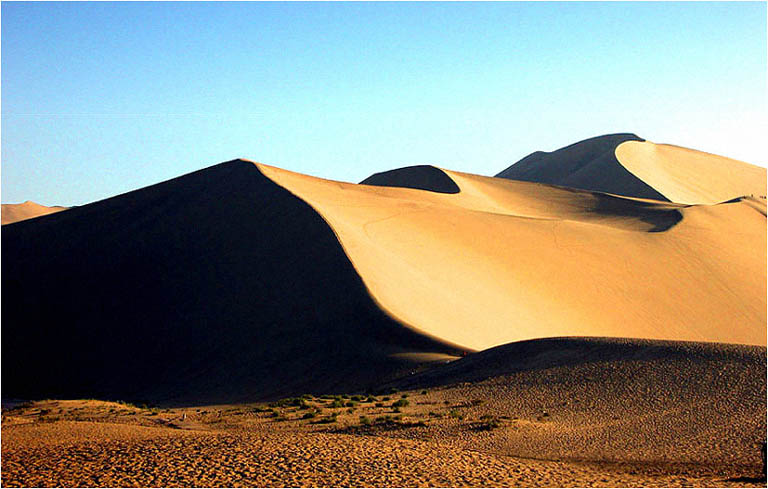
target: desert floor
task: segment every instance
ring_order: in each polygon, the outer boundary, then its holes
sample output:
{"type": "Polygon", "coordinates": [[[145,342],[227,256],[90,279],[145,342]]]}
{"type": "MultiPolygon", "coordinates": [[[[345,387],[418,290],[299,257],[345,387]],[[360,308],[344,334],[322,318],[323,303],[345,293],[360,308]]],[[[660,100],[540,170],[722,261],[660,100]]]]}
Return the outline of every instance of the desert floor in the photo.
{"type": "Polygon", "coordinates": [[[766,487],[760,476],[759,448],[741,464],[737,461],[686,463],[647,460],[621,461],[576,460],[565,457],[525,457],[508,455],[504,446],[518,434],[569,430],[567,407],[557,412],[531,412],[522,405],[508,416],[483,414],[493,410],[491,400],[474,399],[483,385],[460,386],[366,396],[306,396],[265,404],[246,404],[163,409],[92,400],[58,401],[53,400],[21,404],[3,411],[2,438],[2,485],[6,487],[31,486],[318,486],[421,487],[431,486],[536,487],[578,486],[591,487],[641,486],[670,487],[766,487]]]}

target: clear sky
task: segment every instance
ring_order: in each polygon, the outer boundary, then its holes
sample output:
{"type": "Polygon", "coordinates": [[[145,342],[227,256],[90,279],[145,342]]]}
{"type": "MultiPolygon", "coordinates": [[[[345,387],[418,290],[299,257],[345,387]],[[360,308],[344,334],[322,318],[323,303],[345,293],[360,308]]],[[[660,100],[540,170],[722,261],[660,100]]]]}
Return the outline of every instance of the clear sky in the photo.
{"type": "Polygon", "coordinates": [[[315,176],[356,182],[375,172],[415,164],[428,164],[491,176],[534,150],[552,150],[588,137],[615,132],[633,132],[649,140],[686,146],[764,165],[768,162],[766,107],[766,3],[50,3],[2,3],[2,202],[32,200],[48,205],[79,205],[158,182],[239,156],[315,176]]]}

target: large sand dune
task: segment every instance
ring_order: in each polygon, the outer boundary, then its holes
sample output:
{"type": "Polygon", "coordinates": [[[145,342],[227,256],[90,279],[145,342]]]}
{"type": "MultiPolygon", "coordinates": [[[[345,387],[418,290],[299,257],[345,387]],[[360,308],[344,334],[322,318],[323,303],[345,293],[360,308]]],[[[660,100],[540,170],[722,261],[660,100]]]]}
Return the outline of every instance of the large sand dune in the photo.
{"type": "Polygon", "coordinates": [[[150,187],[39,219],[5,226],[2,233],[2,381],[4,398],[83,397],[166,400],[238,400],[310,392],[365,389],[374,381],[407,373],[417,366],[408,354],[419,353],[415,360],[444,359],[456,349],[403,327],[376,307],[328,225],[310,207],[262,175],[254,164],[235,160],[150,187]]]}
{"type": "MultiPolygon", "coordinates": [[[[238,159],[114,198],[2,228],[3,393],[5,397],[96,397],[188,401],[234,401],[310,392],[347,391],[367,388],[471,351],[522,340],[556,336],[625,337],[766,345],[766,202],[760,197],[738,198],[714,205],[695,205],[623,196],[538,183],[485,177],[424,166],[381,173],[361,185],[324,180],[238,159]]],[[[685,191],[680,178],[657,188],[685,191]]],[[[742,187],[725,179],[723,195],[742,187]]]]}
{"type": "Polygon", "coordinates": [[[633,134],[613,134],[585,140],[550,153],[537,151],[499,173],[497,177],[526,181],[531,181],[637,197],[691,204],[713,204],[744,196],[766,197],[766,169],[736,160],[671,145],[657,144],[642,139],[633,134]]]}
{"type": "Polygon", "coordinates": [[[2,204],[2,223],[3,225],[29,219],[62,211],[67,209],[67,207],[55,206],[49,207],[41,205],[31,201],[27,201],[19,204],[2,204]]]}

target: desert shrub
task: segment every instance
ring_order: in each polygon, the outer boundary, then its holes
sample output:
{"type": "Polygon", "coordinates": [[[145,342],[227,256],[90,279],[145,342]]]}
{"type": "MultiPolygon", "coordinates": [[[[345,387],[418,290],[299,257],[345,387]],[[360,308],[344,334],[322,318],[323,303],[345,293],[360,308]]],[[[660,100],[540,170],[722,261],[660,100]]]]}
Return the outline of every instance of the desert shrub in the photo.
{"type": "Polygon", "coordinates": [[[376,402],[375,405],[375,407],[384,407],[384,403],[382,402],[376,402]]]}
{"type": "Polygon", "coordinates": [[[347,412],[350,413],[350,414],[355,412],[355,408],[353,407],[351,407],[347,409],[347,412]]]}
{"type": "Polygon", "coordinates": [[[403,399],[405,399],[409,397],[409,395],[407,394],[402,394],[401,397],[403,399]]]}
{"type": "Polygon", "coordinates": [[[401,411],[400,407],[394,407],[393,410],[393,412],[398,413],[402,412],[401,411]]]}
{"type": "Polygon", "coordinates": [[[314,424],[329,424],[334,423],[338,420],[337,419],[336,415],[332,415],[320,419],[314,422],[314,424]]]}
{"type": "Polygon", "coordinates": [[[338,399],[336,399],[331,403],[329,407],[332,408],[339,408],[344,407],[344,402],[338,399]]]}
{"type": "Polygon", "coordinates": [[[360,416],[360,424],[364,426],[367,426],[372,424],[371,420],[366,416],[360,416]]]}
{"type": "Polygon", "coordinates": [[[357,403],[353,401],[350,400],[350,401],[345,402],[344,405],[346,407],[353,407],[357,406],[357,403]]]}
{"type": "Polygon", "coordinates": [[[390,396],[386,396],[381,399],[384,401],[388,401],[392,398],[388,397],[390,396]]]}
{"type": "Polygon", "coordinates": [[[308,411],[310,412],[306,412],[301,418],[302,419],[311,419],[316,417],[317,413],[313,411],[308,411]]]}
{"type": "Polygon", "coordinates": [[[409,401],[408,401],[404,399],[400,399],[392,404],[392,407],[397,408],[403,407],[407,407],[409,405],[409,401]]]}
{"type": "Polygon", "coordinates": [[[366,402],[373,403],[377,402],[377,398],[373,396],[368,396],[368,398],[364,401],[366,402]]]}
{"type": "Polygon", "coordinates": [[[464,418],[464,417],[457,409],[453,409],[447,414],[451,417],[456,418],[460,420],[464,418]]]}
{"type": "Polygon", "coordinates": [[[351,400],[357,402],[362,402],[365,400],[365,396],[359,395],[353,395],[352,397],[351,395],[351,400]]]}
{"type": "Polygon", "coordinates": [[[431,411],[427,414],[431,417],[438,417],[438,418],[443,416],[442,414],[432,411],[431,411]]]}
{"type": "Polygon", "coordinates": [[[501,422],[499,418],[495,416],[487,415],[481,417],[481,421],[477,424],[476,429],[480,431],[490,431],[498,428],[501,426],[501,422]]]}
{"type": "Polygon", "coordinates": [[[280,414],[279,410],[275,409],[272,409],[268,412],[270,413],[270,417],[279,417],[280,415],[280,414]]]}
{"type": "Polygon", "coordinates": [[[428,393],[428,391],[426,390],[422,390],[420,394],[423,395],[429,394],[428,393]]]}

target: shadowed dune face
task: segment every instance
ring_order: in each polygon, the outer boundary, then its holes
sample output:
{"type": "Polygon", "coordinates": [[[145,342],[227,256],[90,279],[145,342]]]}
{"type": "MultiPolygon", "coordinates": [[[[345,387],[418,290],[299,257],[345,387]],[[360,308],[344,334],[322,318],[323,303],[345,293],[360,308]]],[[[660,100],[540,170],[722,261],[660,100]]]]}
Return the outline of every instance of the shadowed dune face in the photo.
{"type": "Polygon", "coordinates": [[[412,370],[417,363],[397,353],[453,354],[455,349],[402,327],[376,307],[328,225],[309,206],[263,176],[254,164],[235,160],[150,187],[37,220],[21,222],[2,229],[2,295],[2,357],[3,395],[7,397],[84,397],[194,401],[255,399],[307,391],[353,390],[412,370]]]}
{"type": "Polygon", "coordinates": [[[58,212],[69,209],[66,207],[57,206],[47,207],[31,201],[27,201],[20,204],[2,204],[2,225],[8,224],[58,212]]]}
{"type": "Polygon", "coordinates": [[[432,166],[423,165],[402,168],[375,174],[364,180],[359,184],[391,187],[411,188],[443,193],[453,194],[459,192],[459,188],[451,178],[442,170],[432,166]]]}
{"type": "Polygon", "coordinates": [[[264,174],[310,204],[330,224],[373,297],[383,309],[420,332],[474,349],[482,349],[514,341],[552,336],[602,336],[765,344],[766,244],[765,215],[743,202],[706,206],[691,206],[626,198],[526,182],[482,177],[444,170],[461,190],[457,195],[396,188],[376,188],[327,181],[260,165],[264,174]]]}

